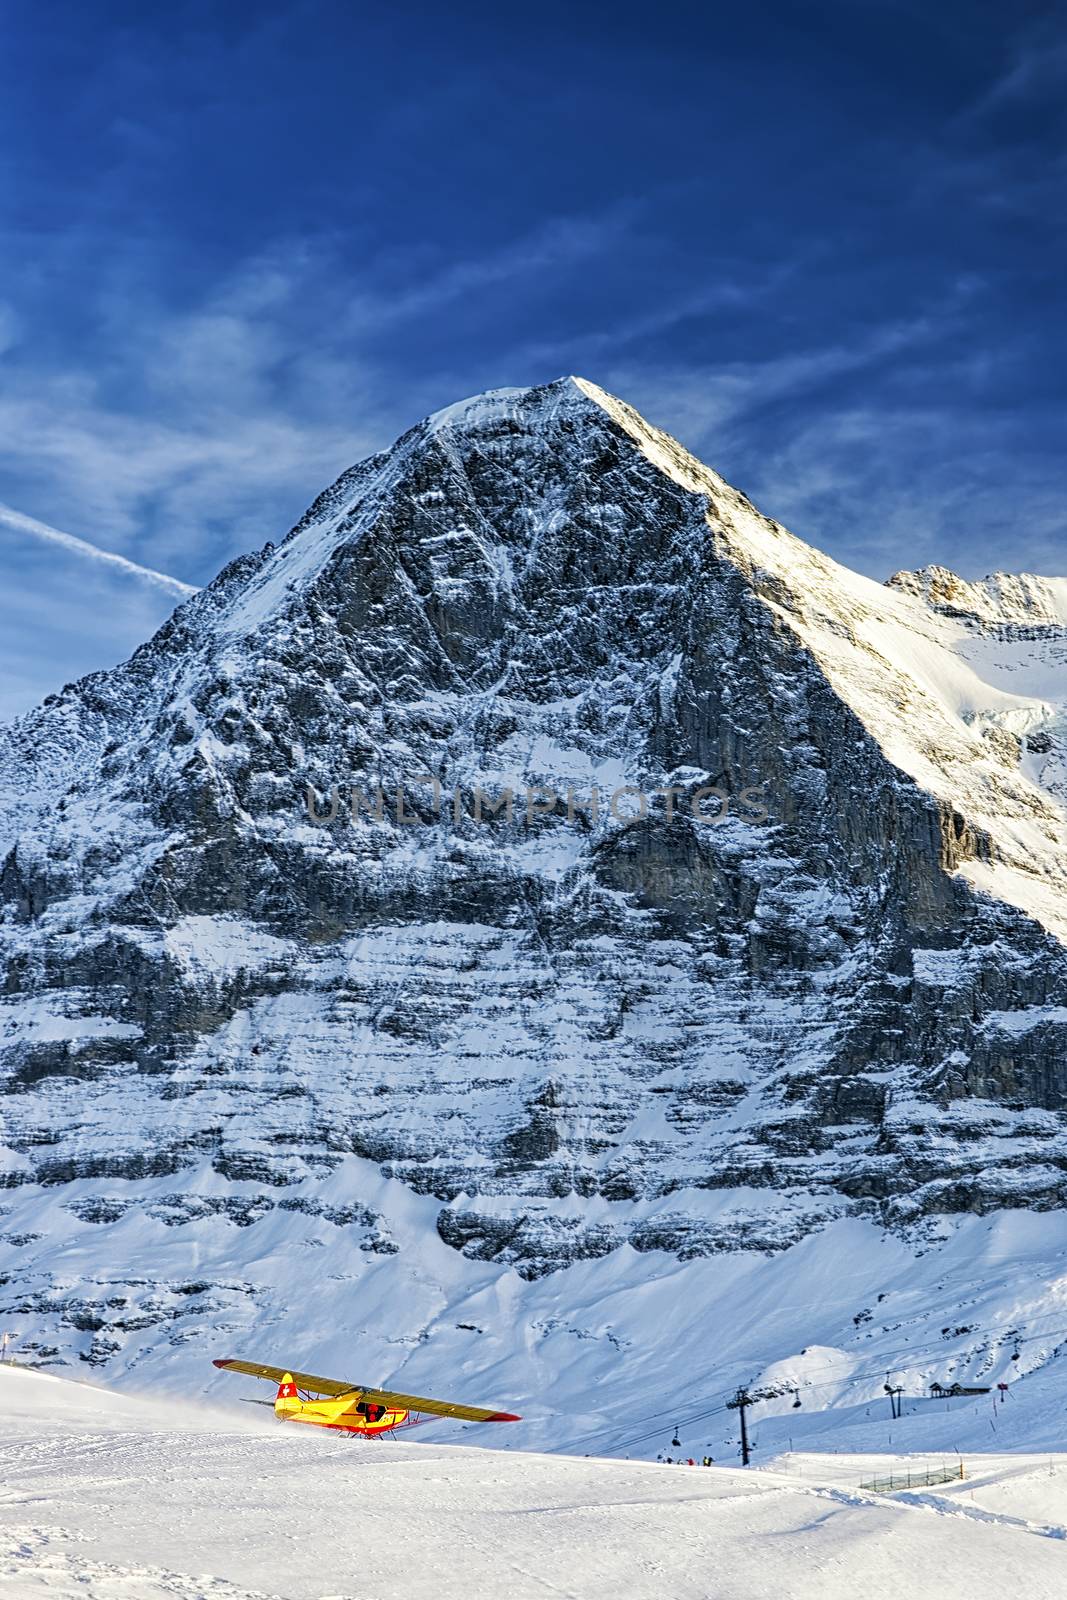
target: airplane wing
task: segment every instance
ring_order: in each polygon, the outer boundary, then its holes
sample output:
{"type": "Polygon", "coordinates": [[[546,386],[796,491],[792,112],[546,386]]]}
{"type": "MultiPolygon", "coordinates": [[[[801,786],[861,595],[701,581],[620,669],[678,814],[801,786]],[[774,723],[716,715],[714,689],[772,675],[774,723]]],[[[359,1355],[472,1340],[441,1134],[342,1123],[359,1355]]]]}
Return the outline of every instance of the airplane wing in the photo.
{"type": "Polygon", "coordinates": [[[519,1421],[520,1417],[513,1414],[374,1388],[360,1389],[361,1398],[377,1404],[384,1404],[391,1409],[401,1409],[478,1422],[496,1422],[519,1421]]]}
{"type": "Polygon", "coordinates": [[[413,1411],[477,1422],[497,1422],[522,1420],[513,1414],[374,1388],[334,1379],[319,1377],[287,1368],[272,1366],[235,1359],[217,1359],[212,1363],[217,1367],[280,1384],[288,1373],[297,1387],[335,1398],[349,1395],[394,1409],[413,1411]]]}
{"type": "Polygon", "coordinates": [[[360,1393],[358,1386],[343,1381],[315,1376],[292,1369],[228,1358],[214,1360],[213,1364],[219,1368],[270,1381],[279,1385],[289,1375],[298,1387],[323,1395],[336,1398],[344,1395],[360,1393]]]}

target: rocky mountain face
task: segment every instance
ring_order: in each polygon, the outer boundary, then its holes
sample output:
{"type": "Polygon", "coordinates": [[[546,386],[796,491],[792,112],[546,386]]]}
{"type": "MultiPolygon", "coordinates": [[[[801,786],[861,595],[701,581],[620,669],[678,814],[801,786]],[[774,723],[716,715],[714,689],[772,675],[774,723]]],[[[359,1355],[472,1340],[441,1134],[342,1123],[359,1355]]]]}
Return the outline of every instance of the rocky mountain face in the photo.
{"type": "Polygon", "coordinates": [[[111,1362],[201,1329],[251,1327],[301,1296],[285,1260],[318,1246],[349,1276],[409,1291],[401,1213],[496,1283],[509,1267],[528,1280],[611,1253],[777,1251],[848,1215],[920,1237],[954,1214],[1061,1206],[1067,1193],[1067,853],[1063,667],[1067,652],[1067,581],[1000,577],[972,586],[937,568],[873,584],[802,544],[621,402],[578,379],[451,406],[336,481],[281,544],[235,561],[123,666],[72,685],[0,735],[0,1060],[3,1124],[2,1313],[40,1358],[111,1362]]]}

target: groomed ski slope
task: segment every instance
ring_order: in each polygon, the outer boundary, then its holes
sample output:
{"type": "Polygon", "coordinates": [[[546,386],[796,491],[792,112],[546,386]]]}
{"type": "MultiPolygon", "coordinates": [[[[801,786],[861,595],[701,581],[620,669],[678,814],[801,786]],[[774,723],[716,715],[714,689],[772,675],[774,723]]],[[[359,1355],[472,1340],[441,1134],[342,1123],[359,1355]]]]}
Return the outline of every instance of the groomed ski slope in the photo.
{"type": "Polygon", "coordinates": [[[902,1458],[838,1455],[781,1456],[766,1469],[698,1468],[497,1451],[414,1442],[366,1444],[277,1424],[268,1412],[233,1413],[125,1396],[45,1375],[5,1368],[0,1369],[0,1595],[86,1600],[260,1600],[264,1596],[306,1600],[541,1600],[718,1600],[886,1600],[919,1596],[966,1600],[1061,1597],[1067,1568],[1067,1455],[969,1457],[967,1480],[889,1498],[858,1489],[860,1479],[905,1464],[902,1458]]]}

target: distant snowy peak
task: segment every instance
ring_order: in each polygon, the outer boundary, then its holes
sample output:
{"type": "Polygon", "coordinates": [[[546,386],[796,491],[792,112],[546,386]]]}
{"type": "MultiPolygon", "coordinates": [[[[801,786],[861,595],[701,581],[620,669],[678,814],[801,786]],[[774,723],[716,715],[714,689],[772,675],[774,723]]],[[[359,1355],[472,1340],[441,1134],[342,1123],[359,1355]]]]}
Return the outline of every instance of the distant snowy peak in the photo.
{"type": "Polygon", "coordinates": [[[917,571],[899,571],[888,580],[889,586],[920,599],[941,613],[992,626],[1007,624],[1067,627],[1067,578],[997,572],[970,583],[945,567],[930,565],[917,571]]]}

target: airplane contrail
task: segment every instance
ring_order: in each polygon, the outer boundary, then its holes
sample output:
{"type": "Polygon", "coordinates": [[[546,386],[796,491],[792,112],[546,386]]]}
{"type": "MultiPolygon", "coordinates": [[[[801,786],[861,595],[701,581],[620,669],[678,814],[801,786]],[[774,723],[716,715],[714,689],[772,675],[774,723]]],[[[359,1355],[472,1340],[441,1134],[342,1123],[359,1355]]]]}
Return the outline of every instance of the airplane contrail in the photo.
{"type": "Polygon", "coordinates": [[[37,538],[60,546],[79,556],[120,569],[128,575],[150,583],[183,600],[197,593],[197,588],[173,577],[131,561],[116,553],[104,550],[85,540],[59,530],[0,503],[0,523],[37,538]]]}

